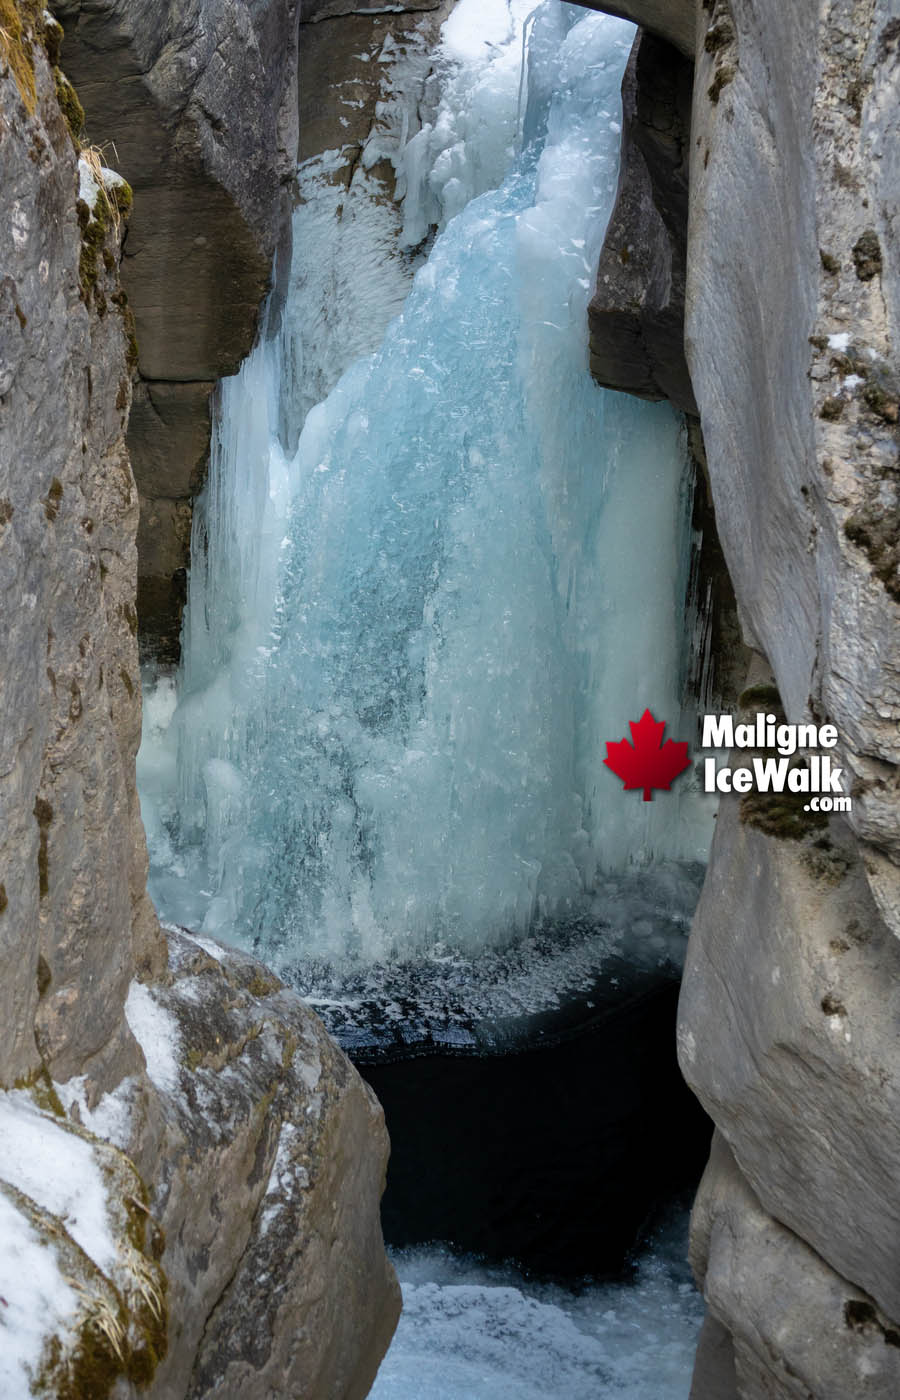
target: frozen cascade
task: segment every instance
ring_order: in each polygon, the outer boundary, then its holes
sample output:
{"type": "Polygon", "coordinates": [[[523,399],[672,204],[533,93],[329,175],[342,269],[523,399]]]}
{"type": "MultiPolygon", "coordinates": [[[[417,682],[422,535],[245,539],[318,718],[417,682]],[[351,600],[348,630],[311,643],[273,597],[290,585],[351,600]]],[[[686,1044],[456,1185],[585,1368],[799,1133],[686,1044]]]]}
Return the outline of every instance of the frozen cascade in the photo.
{"type": "MultiPolygon", "coordinates": [[[[646,705],[679,737],[690,504],[682,427],[667,404],[651,405],[597,389],[587,371],[586,305],[617,178],[621,76],[634,31],[627,23],[560,4],[543,4],[531,22],[524,131],[533,137],[499,189],[473,197],[443,230],[378,352],[354,364],[308,416],[293,457],[282,446],[285,334],[268,337],[221,391],[207,499],[198,509],[178,709],[163,691],[150,698],[140,770],[156,901],[167,915],[220,934],[254,940],[276,965],[293,957],[381,959],[448,946],[470,950],[504,944],[541,923],[572,922],[592,911],[596,889],[650,862],[704,859],[713,812],[686,777],[666,799],[643,804],[603,767],[606,740],[622,737],[646,705]]],[[[436,167],[466,171],[472,140],[435,150],[436,167]]],[[[414,152],[417,189],[447,194],[446,180],[422,176],[422,151],[414,152]]]]}

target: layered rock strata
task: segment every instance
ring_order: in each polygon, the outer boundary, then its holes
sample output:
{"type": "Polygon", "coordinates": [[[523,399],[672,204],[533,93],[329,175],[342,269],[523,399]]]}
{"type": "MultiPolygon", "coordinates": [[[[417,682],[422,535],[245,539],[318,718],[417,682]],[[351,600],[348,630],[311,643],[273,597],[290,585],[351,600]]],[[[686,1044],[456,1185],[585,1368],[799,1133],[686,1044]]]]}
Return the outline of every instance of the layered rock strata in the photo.
{"type": "Polygon", "coordinates": [[[191,502],[205,475],[209,443],[209,396],[218,378],[235,372],[254,341],[260,305],[268,289],[275,252],[288,236],[297,151],[297,0],[197,0],[164,10],[145,0],[60,0],[53,9],[65,28],[64,64],[85,108],[87,136],[107,151],[135,190],[135,204],[125,243],[122,280],[135,313],[140,372],[127,436],[141,502],[138,604],[143,652],[167,663],[176,660],[190,544],[191,502]]]}

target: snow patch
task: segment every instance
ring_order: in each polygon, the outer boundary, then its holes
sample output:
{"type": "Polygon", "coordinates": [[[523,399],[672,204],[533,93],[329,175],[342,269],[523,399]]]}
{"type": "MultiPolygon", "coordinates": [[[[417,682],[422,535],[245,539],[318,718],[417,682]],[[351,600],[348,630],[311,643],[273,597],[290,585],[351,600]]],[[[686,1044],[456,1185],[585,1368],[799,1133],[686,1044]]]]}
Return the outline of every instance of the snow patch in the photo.
{"type": "Polygon", "coordinates": [[[78,198],[84,202],[93,213],[96,201],[100,193],[100,187],[88,162],[83,158],[79,158],[78,164],[79,186],[78,198]]]}
{"type": "Polygon", "coordinates": [[[62,1084],[54,1082],[54,1089],[69,1115],[74,1116],[72,1110],[77,1108],[77,1121],[90,1132],[124,1150],[130,1138],[135,1080],[130,1077],[123,1080],[115,1090],[102,1096],[93,1110],[87,1104],[87,1076],[81,1075],[62,1084]]]}
{"type": "Polygon", "coordinates": [[[137,981],[132,981],[124,1007],[128,1025],[143,1051],[149,1076],[157,1089],[166,1094],[175,1094],[179,1085],[180,1062],[182,1057],[180,1035],[175,1017],[156,1000],[150,989],[137,981]]]}
{"type": "Polygon", "coordinates": [[[91,1144],[37,1109],[25,1092],[15,1091],[0,1097],[0,1141],[3,1145],[0,1169],[3,1179],[50,1213],[60,1218],[71,1236],[103,1273],[109,1274],[115,1264],[117,1251],[110,1224],[105,1183],[91,1144]]]}
{"type": "Polygon", "coordinates": [[[0,1191],[0,1392],[5,1400],[33,1400],[32,1381],[38,1374],[46,1341],[52,1336],[64,1336],[72,1327],[78,1314],[79,1301],[75,1292],[61,1274],[55,1252],[42,1241],[29,1222],[0,1191]]]}
{"type": "Polygon", "coordinates": [[[275,1158],[267,1186],[260,1223],[260,1233],[265,1234],[283,1207],[283,1201],[268,1201],[268,1198],[280,1195],[291,1197],[298,1187],[302,1188],[308,1184],[308,1175],[305,1168],[294,1164],[291,1159],[292,1146],[299,1130],[294,1123],[286,1122],[282,1124],[275,1158]]]}

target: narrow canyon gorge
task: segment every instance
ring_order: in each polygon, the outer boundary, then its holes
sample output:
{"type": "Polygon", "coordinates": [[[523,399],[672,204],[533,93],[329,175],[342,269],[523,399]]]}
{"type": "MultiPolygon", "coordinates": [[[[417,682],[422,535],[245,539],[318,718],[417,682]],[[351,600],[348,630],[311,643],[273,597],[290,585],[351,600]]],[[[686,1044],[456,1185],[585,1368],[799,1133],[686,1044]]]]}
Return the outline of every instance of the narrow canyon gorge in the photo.
{"type": "Polygon", "coordinates": [[[341,0],[0,0],[0,198],[7,231],[0,274],[0,548],[5,662],[0,679],[0,1395],[68,1400],[320,1400],[618,1396],[628,1400],[895,1400],[900,1393],[900,795],[900,141],[899,0],[626,0],[610,5],[453,0],[380,6],[341,0]],[[835,727],[848,804],[829,816],[774,792],[704,794],[698,745],[703,711],[835,727]],[[604,752],[647,707],[691,748],[691,769],[647,804],[604,771],[604,752]],[[448,1388],[423,1379],[429,1351],[448,1388]]]}

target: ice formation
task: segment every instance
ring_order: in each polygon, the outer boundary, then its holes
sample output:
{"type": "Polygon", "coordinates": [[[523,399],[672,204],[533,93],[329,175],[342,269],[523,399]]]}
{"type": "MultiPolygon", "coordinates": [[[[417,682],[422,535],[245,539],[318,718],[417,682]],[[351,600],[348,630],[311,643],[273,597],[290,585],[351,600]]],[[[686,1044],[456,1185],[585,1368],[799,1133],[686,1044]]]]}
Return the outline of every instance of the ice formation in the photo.
{"type": "Polygon", "coordinates": [[[524,1400],[687,1400],[696,1339],[703,1309],[684,1262],[683,1230],[670,1228],[665,1238],[656,1242],[640,1262],[634,1283],[591,1286],[578,1293],[550,1286],[529,1284],[511,1268],[489,1268],[434,1248],[401,1254],[394,1259],[403,1290],[404,1306],[397,1333],[378,1375],[370,1400],[524,1400]]]}
{"type": "Polygon", "coordinates": [[[503,18],[495,47],[478,43],[464,1],[445,35],[446,83],[434,121],[396,157],[408,175],[407,221],[445,225],[378,351],[354,363],[306,418],[295,453],[282,397],[297,390],[296,325],[305,312],[297,281],[282,321],[221,391],[207,496],[198,508],[177,710],[171,693],[151,697],[139,769],[157,902],[168,918],[253,943],[276,965],[294,958],[388,960],[447,946],[470,951],[506,944],[536,928],[588,917],[602,882],[660,860],[703,859],[713,812],[686,777],[665,799],[643,804],[603,767],[606,740],[621,738],[647,705],[679,735],[690,499],[682,427],[673,410],[597,389],[587,371],[586,306],[617,179],[621,77],[634,31],[625,21],[545,2],[528,22],[527,67],[519,78],[522,15],[503,18]],[[517,133],[520,151],[498,189],[496,182],[517,133]]]}

